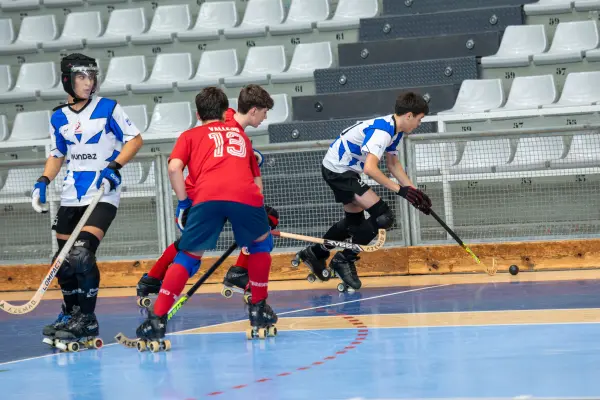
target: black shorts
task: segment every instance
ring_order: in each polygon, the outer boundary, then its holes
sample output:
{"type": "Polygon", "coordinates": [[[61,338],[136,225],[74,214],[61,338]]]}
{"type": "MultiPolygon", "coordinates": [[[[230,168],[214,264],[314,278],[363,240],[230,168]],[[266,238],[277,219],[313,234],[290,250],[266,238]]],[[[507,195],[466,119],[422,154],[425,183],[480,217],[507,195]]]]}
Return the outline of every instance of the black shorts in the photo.
{"type": "Polygon", "coordinates": [[[333,191],[336,203],[348,204],[353,202],[356,195],[361,196],[369,190],[370,190],[370,186],[361,180],[361,178],[359,174],[353,171],[347,171],[342,173],[338,173],[331,171],[323,166],[322,167],[322,175],[325,181],[333,191]]]}
{"type": "MultiPolygon", "coordinates": [[[[70,235],[72,233],[88,206],[77,207],[73,206],[61,206],[58,211],[55,217],[52,228],[58,234],[70,235]]],[[[99,202],[86,222],[85,226],[92,226],[101,229],[105,234],[116,216],[117,211],[117,207],[109,203],[103,202],[99,202]]]]}

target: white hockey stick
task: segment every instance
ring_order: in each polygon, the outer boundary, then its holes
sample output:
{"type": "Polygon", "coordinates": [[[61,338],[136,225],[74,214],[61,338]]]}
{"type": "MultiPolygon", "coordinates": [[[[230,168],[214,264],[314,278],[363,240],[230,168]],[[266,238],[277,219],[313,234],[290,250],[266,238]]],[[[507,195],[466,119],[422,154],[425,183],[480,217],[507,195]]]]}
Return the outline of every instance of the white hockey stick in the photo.
{"type": "Polygon", "coordinates": [[[272,235],[281,237],[320,244],[330,245],[330,246],[352,250],[356,252],[375,252],[382,248],[386,240],[386,231],[383,229],[379,229],[377,239],[373,245],[361,245],[343,241],[338,241],[313,237],[290,233],[283,232],[276,230],[271,231],[272,235]]]}
{"type": "Polygon", "coordinates": [[[100,188],[87,208],[65,245],[56,258],[49,271],[33,298],[28,302],[22,305],[13,305],[3,300],[0,300],[0,309],[11,314],[25,314],[35,309],[49,287],[61,266],[64,260],[70,251],[77,237],[104,193],[103,183],[100,188]]]}

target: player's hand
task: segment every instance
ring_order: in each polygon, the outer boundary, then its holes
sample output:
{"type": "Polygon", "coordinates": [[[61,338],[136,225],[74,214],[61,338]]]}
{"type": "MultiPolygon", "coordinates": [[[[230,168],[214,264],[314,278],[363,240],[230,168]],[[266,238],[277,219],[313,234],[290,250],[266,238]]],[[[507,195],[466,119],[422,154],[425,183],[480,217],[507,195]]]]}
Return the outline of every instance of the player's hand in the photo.
{"type": "Polygon", "coordinates": [[[258,164],[259,168],[263,166],[262,165],[264,161],[264,157],[261,152],[255,149],[253,149],[254,155],[258,164]]]}
{"type": "Polygon", "coordinates": [[[185,225],[187,221],[187,216],[192,205],[192,201],[190,199],[186,199],[178,202],[175,219],[177,225],[179,229],[183,232],[185,225]]]}
{"type": "Polygon", "coordinates": [[[48,213],[49,207],[46,201],[47,187],[50,183],[50,179],[45,176],[41,176],[36,182],[32,191],[32,206],[35,211],[39,213],[48,213]]]}
{"type": "Polygon", "coordinates": [[[276,229],[278,225],[279,220],[279,216],[278,212],[275,208],[268,206],[265,205],[265,209],[267,213],[269,225],[271,229],[276,229]]]}
{"type": "Polygon", "coordinates": [[[104,183],[104,194],[107,195],[110,191],[115,190],[121,183],[121,176],[119,170],[122,166],[118,163],[114,161],[111,161],[106,168],[102,170],[96,184],[97,189],[100,189],[100,185],[104,183]]]}
{"type": "Polygon", "coordinates": [[[397,194],[405,199],[416,208],[420,211],[426,214],[429,214],[432,203],[428,196],[420,190],[410,186],[404,186],[400,188],[397,194]]]}

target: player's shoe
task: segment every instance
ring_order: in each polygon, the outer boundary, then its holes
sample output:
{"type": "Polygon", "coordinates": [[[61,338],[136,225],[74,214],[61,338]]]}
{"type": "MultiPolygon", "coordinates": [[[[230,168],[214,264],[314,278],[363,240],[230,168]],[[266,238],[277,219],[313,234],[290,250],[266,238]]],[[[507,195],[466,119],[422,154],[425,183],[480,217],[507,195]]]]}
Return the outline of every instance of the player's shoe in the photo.
{"type": "Polygon", "coordinates": [[[57,331],[63,329],[67,324],[71,318],[71,314],[67,313],[66,306],[63,302],[61,309],[62,309],[57,318],[52,324],[46,325],[43,329],[43,335],[50,338],[54,337],[57,331]]]}
{"type": "Polygon", "coordinates": [[[247,304],[251,302],[251,297],[249,291],[249,278],[247,269],[237,266],[231,266],[224,278],[223,283],[223,288],[221,293],[224,297],[229,298],[233,296],[233,292],[238,292],[244,296],[244,300],[247,304]]]}
{"type": "Polygon", "coordinates": [[[311,272],[307,277],[308,282],[314,282],[315,278],[321,281],[328,281],[332,276],[332,272],[326,265],[326,261],[329,256],[330,252],[319,248],[319,255],[316,254],[312,246],[310,246],[297,253],[295,258],[292,262],[293,266],[297,267],[300,261],[304,262],[309,268],[311,272]]]}
{"type": "Polygon", "coordinates": [[[275,336],[277,333],[277,328],[274,326],[278,320],[278,316],[266,302],[266,300],[262,300],[255,304],[249,303],[249,317],[251,328],[247,330],[247,338],[252,339],[257,337],[263,339],[269,336],[275,336]]]}
{"type": "MultiPolygon", "coordinates": [[[[355,262],[361,259],[356,254],[346,255],[342,252],[337,252],[329,264],[329,266],[344,283],[344,284],[353,289],[356,290],[360,289],[361,283],[357,273],[355,262]]],[[[338,285],[338,289],[340,292],[345,291],[343,286],[338,285]]]]}
{"type": "Polygon", "coordinates": [[[99,325],[95,313],[85,314],[82,313],[79,307],[75,306],[73,309],[72,317],[63,329],[57,331],[54,338],[61,340],[74,340],[85,337],[94,337],[99,335],[99,325]]]}
{"type": "Polygon", "coordinates": [[[136,330],[136,335],[139,340],[137,344],[138,351],[142,352],[148,348],[153,352],[157,352],[161,350],[167,351],[171,349],[171,342],[164,339],[166,333],[167,323],[167,319],[168,313],[160,317],[156,315],[151,311],[149,309],[147,318],[136,330]]]}
{"type": "Polygon", "coordinates": [[[138,283],[136,287],[137,297],[137,302],[138,306],[146,308],[150,307],[152,303],[152,300],[150,296],[157,296],[160,290],[162,284],[162,280],[148,276],[146,272],[141,278],[138,283]]]}

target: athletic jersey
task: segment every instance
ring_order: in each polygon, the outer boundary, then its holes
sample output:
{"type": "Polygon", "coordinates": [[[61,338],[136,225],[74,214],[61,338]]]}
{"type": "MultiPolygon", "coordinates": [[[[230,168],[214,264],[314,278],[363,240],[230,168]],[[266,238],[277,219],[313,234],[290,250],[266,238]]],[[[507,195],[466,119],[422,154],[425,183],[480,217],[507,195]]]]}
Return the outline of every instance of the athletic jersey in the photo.
{"type": "Polygon", "coordinates": [[[360,174],[363,170],[367,154],[370,153],[381,159],[385,152],[396,155],[398,154],[397,147],[403,135],[402,131],[396,134],[396,124],[392,114],[387,116],[364,121],[360,121],[344,130],[340,135],[330,146],[322,162],[322,165],[333,172],[342,173],[348,171],[354,171],[360,174]]]}
{"type": "MultiPolygon", "coordinates": [[[[131,121],[121,107],[115,100],[94,96],[86,106],[78,112],[72,110],[68,107],[64,107],[54,112],[51,117],[51,157],[66,157],[67,172],[63,184],[61,196],[61,206],[84,206],[89,204],[97,191],[96,182],[102,170],[119,155],[124,143],[139,135],[139,131],[131,121]]],[[[120,198],[120,186],[101,198],[101,202],[106,202],[118,207],[120,198]]]]}
{"type": "Polygon", "coordinates": [[[231,201],[258,207],[262,207],[264,200],[259,188],[254,182],[254,178],[260,176],[260,171],[252,150],[252,144],[239,124],[235,120],[227,122],[215,122],[193,128],[182,133],[176,143],[169,159],[180,159],[188,169],[188,176],[186,180],[186,192],[194,204],[210,201],[231,201]]]}

